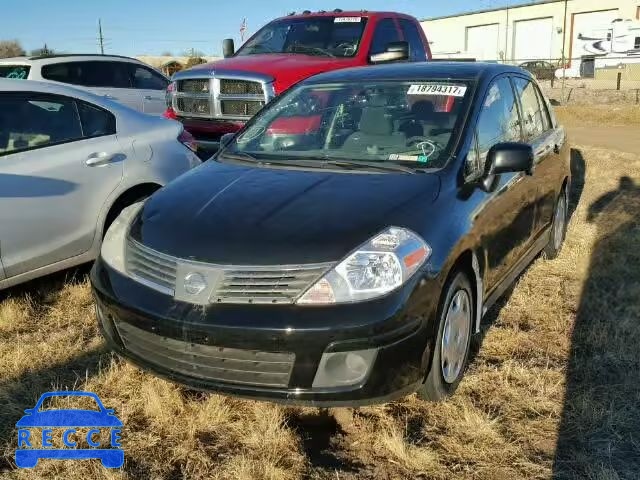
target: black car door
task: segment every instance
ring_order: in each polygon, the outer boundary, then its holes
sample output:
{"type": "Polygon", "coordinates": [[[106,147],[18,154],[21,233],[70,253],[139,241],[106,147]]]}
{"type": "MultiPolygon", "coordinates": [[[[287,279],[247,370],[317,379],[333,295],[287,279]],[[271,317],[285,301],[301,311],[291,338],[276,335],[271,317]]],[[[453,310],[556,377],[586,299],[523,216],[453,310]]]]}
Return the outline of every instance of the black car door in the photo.
{"type": "MultiPolygon", "coordinates": [[[[532,177],[523,172],[501,174],[497,176],[494,188],[484,194],[486,198],[480,203],[474,219],[481,236],[481,242],[486,255],[487,269],[486,280],[488,293],[494,288],[508,275],[530,247],[535,214],[536,185],[532,177]]],[[[479,116],[476,128],[478,164],[484,167],[489,149],[499,143],[520,141],[522,136],[519,110],[514,91],[509,77],[501,76],[494,80],[487,90],[479,116]]]]}
{"type": "Polygon", "coordinates": [[[535,219],[533,235],[534,239],[545,232],[552,222],[558,187],[558,180],[562,166],[559,156],[560,151],[564,142],[564,133],[560,130],[554,129],[551,120],[546,104],[535,82],[523,77],[514,77],[514,83],[523,118],[523,129],[524,141],[532,145],[534,152],[534,163],[533,178],[536,184],[535,219]]]}

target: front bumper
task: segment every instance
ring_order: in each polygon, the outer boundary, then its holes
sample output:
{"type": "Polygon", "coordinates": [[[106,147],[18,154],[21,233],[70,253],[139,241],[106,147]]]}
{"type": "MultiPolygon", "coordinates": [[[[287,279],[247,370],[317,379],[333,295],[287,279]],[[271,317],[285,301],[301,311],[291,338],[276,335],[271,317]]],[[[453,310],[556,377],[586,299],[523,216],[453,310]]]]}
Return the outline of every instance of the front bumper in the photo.
{"type": "Polygon", "coordinates": [[[421,286],[407,291],[401,290],[380,300],[349,305],[318,307],[300,307],[292,305],[212,305],[205,308],[181,302],[146,287],[112,270],[98,258],[92,270],[91,277],[101,329],[111,348],[134,363],[166,379],[198,389],[263,400],[310,406],[353,406],[384,402],[414,392],[425,377],[429,364],[436,305],[429,298],[437,298],[428,286],[436,282],[420,282],[421,286]],[[324,353],[356,351],[376,348],[376,357],[366,377],[356,385],[318,388],[312,385],[324,353]],[[276,381],[272,372],[263,370],[268,362],[283,363],[290,360],[290,367],[281,369],[276,381]],[[199,361],[204,351],[208,354],[217,349],[221,352],[216,364],[199,361]],[[239,362],[252,361],[258,373],[237,370],[239,362]],[[220,363],[227,361],[228,369],[220,363]]]}
{"type": "Polygon", "coordinates": [[[203,119],[177,116],[177,120],[181,122],[186,130],[193,136],[198,146],[199,153],[207,156],[216,152],[219,147],[220,138],[227,133],[234,133],[238,131],[244,126],[245,122],[216,119],[203,119]]]}

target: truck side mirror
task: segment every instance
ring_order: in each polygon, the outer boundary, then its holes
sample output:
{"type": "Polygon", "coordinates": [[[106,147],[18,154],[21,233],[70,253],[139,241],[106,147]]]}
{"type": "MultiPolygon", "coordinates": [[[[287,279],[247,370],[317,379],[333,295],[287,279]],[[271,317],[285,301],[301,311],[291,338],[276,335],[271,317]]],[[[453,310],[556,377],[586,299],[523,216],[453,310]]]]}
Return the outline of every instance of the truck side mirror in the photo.
{"type": "Polygon", "coordinates": [[[233,56],[235,52],[235,49],[234,40],[230,38],[228,38],[223,40],[222,45],[222,50],[224,58],[227,58],[233,56]]]}
{"type": "Polygon", "coordinates": [[[370,63],[376,64],[377,63],[383,63],[399,61],[405,61],[409,59],[409,42],[401,41],[389,43],[385,51],[380,53],[370,55],[369,59],[370,63]]]}

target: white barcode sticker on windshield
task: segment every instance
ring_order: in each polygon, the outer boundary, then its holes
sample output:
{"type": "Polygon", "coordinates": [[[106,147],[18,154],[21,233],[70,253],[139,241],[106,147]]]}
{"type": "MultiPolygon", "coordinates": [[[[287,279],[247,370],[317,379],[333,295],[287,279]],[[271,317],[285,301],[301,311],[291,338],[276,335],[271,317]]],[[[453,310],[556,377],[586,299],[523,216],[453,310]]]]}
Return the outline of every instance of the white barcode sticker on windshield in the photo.
{"type": "Polygon", "coordinates": [[[334,19],[334,23],[360,23],[361,21],[361,17],[337,17],[334,19]]]}
{"type": "Polygon", "coordinates": [[[467,88],[466,86],[458,85],[427,84],[414,84],[409,87],[408,94],[413,95],[444,95],[449,96],[462,97],[466,94],[467,88]]]}

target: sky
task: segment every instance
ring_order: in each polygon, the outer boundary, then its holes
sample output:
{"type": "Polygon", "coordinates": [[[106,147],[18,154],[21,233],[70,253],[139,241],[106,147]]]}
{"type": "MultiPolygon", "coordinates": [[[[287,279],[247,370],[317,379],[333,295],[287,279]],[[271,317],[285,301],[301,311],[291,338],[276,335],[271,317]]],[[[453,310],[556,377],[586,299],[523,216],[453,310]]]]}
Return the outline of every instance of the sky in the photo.
{"type": "Polygon", "coordinates": [[[207,55],[220,55],[222,39],[230,37],[235,38],[237,47],[240,42],[240,27],[245,17],[247,22],[247,34],[251,35],[271,19],[296,11],[308,9],[313,11],[340,8],[344,10],[393,10],[413,15],[419,19],[531,2],[527,0],[310,0],[304,2],[297,0],[49,0],[0,0],[0,40],[18,40],[27,51],[41,47],[46,43],[49,48],[70,53],[99,53],[98,40],[98,19],[101,19],[103,35],[105,39],[105,53],[131,56],[142,55],[158,55],[168,52],[174,55],[181,55],[193,48],[207,55]]]}

